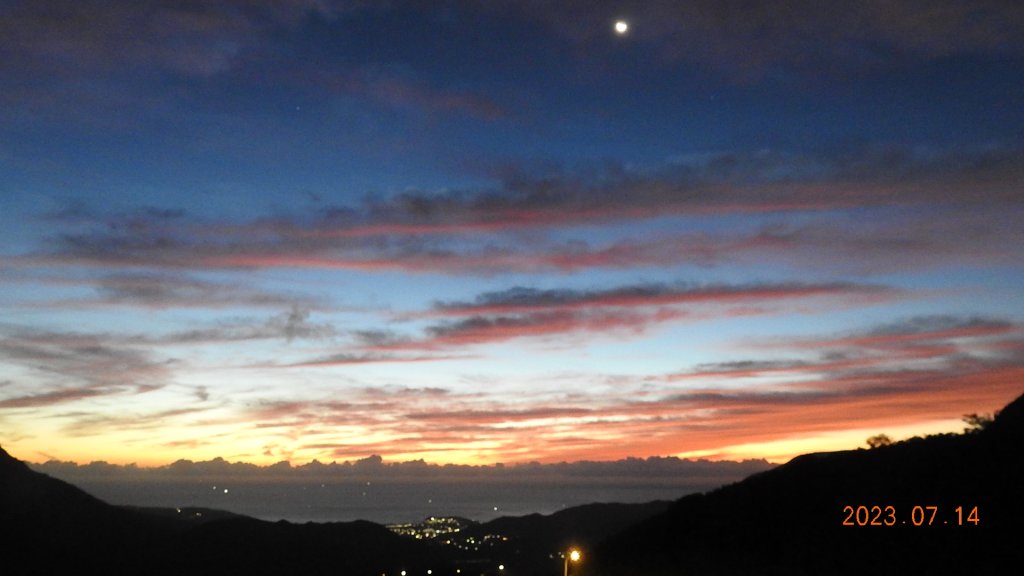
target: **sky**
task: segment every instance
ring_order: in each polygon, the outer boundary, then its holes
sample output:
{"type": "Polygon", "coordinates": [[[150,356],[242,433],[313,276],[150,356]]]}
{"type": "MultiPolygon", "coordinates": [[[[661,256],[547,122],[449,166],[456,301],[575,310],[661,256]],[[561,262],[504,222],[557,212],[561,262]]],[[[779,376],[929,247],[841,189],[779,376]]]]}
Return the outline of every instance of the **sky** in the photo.
{"type": "Polygon", "coordinates": [[[962,429],[961,415],[995,411],[1024,389],[1024,4],[994,0],[867,2],[604,1],[382,2],[315,0],[136,1],[0,1],[0,445],[20,459],[164,465],[179,459],[308,463],[366,459],[454,464],[599,461],[654,457],[785,460],[801,452],[855,448],[877,432],[897,438],[962,429]]]}

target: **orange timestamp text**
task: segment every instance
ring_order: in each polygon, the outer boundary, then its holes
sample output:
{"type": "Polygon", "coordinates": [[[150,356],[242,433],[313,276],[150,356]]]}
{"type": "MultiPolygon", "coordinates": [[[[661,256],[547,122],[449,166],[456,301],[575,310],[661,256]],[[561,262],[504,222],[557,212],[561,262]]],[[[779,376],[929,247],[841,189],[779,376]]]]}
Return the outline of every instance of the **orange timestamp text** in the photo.
{"type": "Polygon", "coordinates": [[[843,509],[842,526],[895,526],[899,525],[922,526],[944,525],[951,526],[962,526],[969,525],[978,526],[980,522],[978,506],[969,507],[958,506],[951,512],[940,510],[940,506],[928,505],[918,505],[910,508],[909,514],[904,511],[901,515],[895,506],[866,506],[862,505],[858,506],[845,505],[843,509]]]}

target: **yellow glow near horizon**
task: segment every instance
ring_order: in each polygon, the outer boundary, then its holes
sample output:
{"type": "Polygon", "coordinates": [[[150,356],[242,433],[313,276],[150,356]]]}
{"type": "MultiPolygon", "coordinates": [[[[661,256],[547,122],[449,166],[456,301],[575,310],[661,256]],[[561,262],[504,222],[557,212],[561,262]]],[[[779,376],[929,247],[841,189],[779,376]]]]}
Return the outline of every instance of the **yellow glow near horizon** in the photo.
{"type": "Polygon", "coordinates": [[[724,460],[763,459],[776,464],[784,463],[799,455],[809,453],[848,450],[866,447],[866,438],[883,432],[895,441],[901,440],[917,436],[962,431],[963,425],[961,421],[949,419],[884,428],[861,428],[788,438],[765,442],[732,445],[714,449],[697,450],[682,452],[675,455],[681,458],[724,460]]]}
{"type": "MultiPolygon", "coordinates": [[[[232,438],[228,434],[222,442],[213,442],[186,448],[170,445],[143,446],[127,437],[112,443],[109,436],[102,437],[70,438],[56,450],[37,447],[28,439],[6,442],[3,447],[14,456],[30,462],[41,462],[52,459],[85,464],[96,460],[120,465],[133,464],[142,467],[164,466],[180,459],[200,461],[221,457],[229,461],[241,461],[263,466],[286,460],[298,466],[316,459],[323,462],[359,460],[378,453],[372,441],[361,451],[358,443],[352,444],[349,453],[336,455],[316,450],[297,450],[293,452],[265,454],[265,438],[232,438]]],[[[754,442],[678,452],[672,455],[682,458],[724,460],[763,459],[775,463],[783,463],[800,454],[863,448],[868,437],[881,433],[887,434],[895,441],[915,436],[962,431],[963,423],[956,418],[896,426],[851,429],[788,437],[762,442],[754,442]]],[[[401,462],[421,459],[429,463],[486,466],[500,462],[511,463],[545,460],[529,456],[513,458],[499,442],[480,441],[459,445],[444,444],[413,450],[380,452],[386,462],[401,462]]],[[[616,459],[597,456],[595,460],[616,459]]]]}

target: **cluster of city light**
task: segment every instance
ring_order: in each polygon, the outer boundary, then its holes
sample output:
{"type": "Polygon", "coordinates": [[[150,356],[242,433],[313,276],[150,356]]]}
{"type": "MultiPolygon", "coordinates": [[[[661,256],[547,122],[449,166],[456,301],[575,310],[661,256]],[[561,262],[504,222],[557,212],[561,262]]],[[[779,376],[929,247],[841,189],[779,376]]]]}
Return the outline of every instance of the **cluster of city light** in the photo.
{"type": "Polygon", "coordinates": [[[465,535],[464,531],[471,525],[464,520],[456,517],[438,517],[432,516],[419,523],[387,524],[387,528],[397,534],[418,539],[427,539],[468,551],[477,551],[484,547],[493,547],[502,542],[508,541],[509,537],[499,534],[484,534],[480,538],[470,535],[465,535]]]}
{"type": "MultiPolygon", "coordinates": [[[[579,549],[574,547],[561,554],[564,560],[563,576],[568,576],[570,563],[576,564],[582,560],[582,554],[579,549]]],[[[414,576],[408,571],[403,569],[396,576],[414,576]]],[[[498,573],[504,573],[506,566],[502,563],[497,566],[498,573]]],[[[433,576],[433,569],[428,569],[424,572],[428,576],[433,576]]],[[[461,574],[461,568],[456,568],[454,574],[461,574]]],[[[381,576],[388,576],[387,572],[381,572],[381,576]]]]}
{"type": "MultiPolygon", "coordinates": [[[[435,539],[440,536],[458,533],[463,529],[469,525],[463,521],[455,517],[439,517],[431,516],[422,522],[417,524],[408,523],[396,524],[390,524],[386,526],[389,530],[401,535],[411,536],[419,539],[435,539]]],[[[446,544],[451,541],[445,541],[446,544]]]]}
{"type": "MultiPolygon", "coordinates": [[[[414,576],[404,569],[399,572],[397,576],[414,576]]],[[[433,576],[433,569],[427,569],[424,573],[428,576],[433,576]]],[[[504,564],[498,564],[498,570],[503,572],[505,568],[504,564]]],[[[461,568],[456,568],[454,573],[458,575],[462,573],[461,568]]],[[[381,572],[380,576],[388,576],[387,572],[381,572]]]]}

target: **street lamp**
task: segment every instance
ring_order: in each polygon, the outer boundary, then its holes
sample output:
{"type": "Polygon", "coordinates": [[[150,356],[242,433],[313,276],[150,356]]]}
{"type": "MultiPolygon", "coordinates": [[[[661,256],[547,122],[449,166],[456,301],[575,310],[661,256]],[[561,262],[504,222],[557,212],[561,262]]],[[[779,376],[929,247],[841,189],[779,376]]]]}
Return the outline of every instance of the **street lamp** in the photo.
{"type": "Polygon", "coordinates": [[[564,560],[564,565],[563,576],[568,576],[568,572],[569,562],[578,563],[581,559],[581,554],[579,550],[575,548],[571,548],[567,554],[563,554],[564,560]]]}

